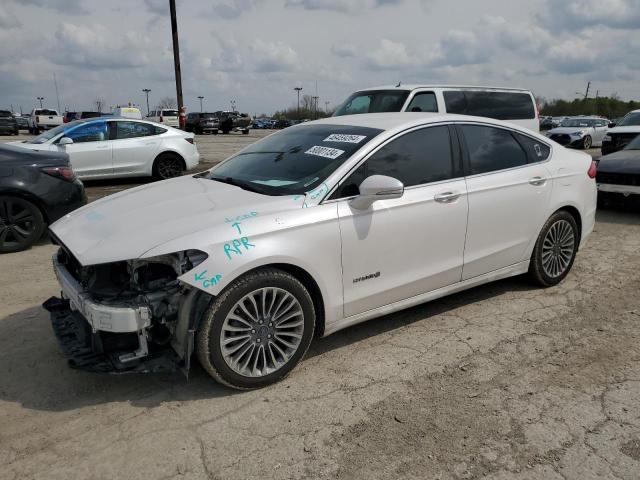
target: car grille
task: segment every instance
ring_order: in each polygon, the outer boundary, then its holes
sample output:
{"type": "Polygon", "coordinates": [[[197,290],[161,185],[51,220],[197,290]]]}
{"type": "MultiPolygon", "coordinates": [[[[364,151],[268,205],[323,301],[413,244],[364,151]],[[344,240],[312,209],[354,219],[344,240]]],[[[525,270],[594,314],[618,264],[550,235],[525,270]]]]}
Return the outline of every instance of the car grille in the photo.
{"type": "Polygon", "coordinates": [[[640,186],[640,175],[634,174],[611,173],[603,172],[597,172],[596,179],[597,184],[598,183],[620,185],[636,186],[640,186]]]}
{"type": "Polygon", "coordinates": [[[569,135],[567,134],[551,134],[549,138],[554,141],[562,145],[567,145],[567,144],[571,143],[571,139],[569,135]]]}

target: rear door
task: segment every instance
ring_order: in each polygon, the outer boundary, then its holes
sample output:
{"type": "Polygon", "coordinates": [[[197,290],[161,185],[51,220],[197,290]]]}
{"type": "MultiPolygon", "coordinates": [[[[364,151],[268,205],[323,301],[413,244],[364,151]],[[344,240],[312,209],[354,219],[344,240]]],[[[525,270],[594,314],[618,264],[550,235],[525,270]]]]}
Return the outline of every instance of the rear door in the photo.
{"type": "Polygon", "coordinates": [[[95,121],[89,123],[83,124],[66,133],[65,136],[72,139],[74,143],[57,147],[62,151],[66,152],[70,158],[73,169],[80,178],[95,178],[112,174],[113,170],[111,145],[108,139],[108,130],[106,121],[95,121]]]}
{"type": "Polygon", "coordinates": [[[552,180],[545,161],[550,155],[550,148],[540,141],[505,128],[480,124],[462,124],[457,127],[464,146],[467,174],[466,181],[469,205],[469,216],[464,259],[463,280],[471,278],[525,261],[525,253],[532,240],[536,238],[544,221],[551,193],[552,180]]]}
{"type": "Polygon", "coordinates": [[[162,141],[158,134],[160,129],[154,125],[142,122],[118,120],[111,122],[111,143],[113,147],[113,174],[123,176],[144,175],[151,174],[152,164],[159,149],[162,141]]]}
{"type": "Polygon", "coordinates": [[[345,316],[354,315],[459,282],[461,277],[468,208],[465,183],[457,156],[458,151],[453,149],[448,126],[441,125],[414,130],[395,138],[373,154],[342,182],[330,199],[338,199],[338,212],[342,243],[342,256],[345,316]],[[358,210],[351,207],[350,199],[358,193],[358,187],[366,177],[377,174],[391,176],[403,182],[405,189],[402,198],[374,202],[368,210],[358,210]]]}

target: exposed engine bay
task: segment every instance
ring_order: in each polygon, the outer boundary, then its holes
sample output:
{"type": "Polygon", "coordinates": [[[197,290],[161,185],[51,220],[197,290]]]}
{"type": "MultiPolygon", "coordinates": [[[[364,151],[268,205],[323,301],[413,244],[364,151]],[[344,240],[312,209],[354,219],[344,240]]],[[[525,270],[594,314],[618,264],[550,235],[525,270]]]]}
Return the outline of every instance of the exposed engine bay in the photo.
{"type": "Polygon", "coordinates": [[[71,367],[115,373],[175,370],[179,366],[188,369],[194,331],[190,328],[195,292],[189,295],[190,288],[177,278],[208,258],[204,252],[192,250],[154,257],[87,266],[82,266],[63,245],[53,259],[54,269],[62,287],[61,298],[53,297],[42,305],[51,312],[54,330],[71,367]],[[179,321],[182,307],[183,311],[182,326],[179,321]]]}

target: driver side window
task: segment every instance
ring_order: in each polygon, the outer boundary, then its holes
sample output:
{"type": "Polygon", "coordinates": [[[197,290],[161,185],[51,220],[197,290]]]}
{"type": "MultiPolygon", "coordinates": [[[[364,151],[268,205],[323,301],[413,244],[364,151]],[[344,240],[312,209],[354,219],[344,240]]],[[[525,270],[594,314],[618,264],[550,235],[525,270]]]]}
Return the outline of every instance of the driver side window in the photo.
{"type": "Polygon", "coordinates": [[[107,130],[107,121],[102,121],[100,122],[94,122],[80,126],[63,135],[73,140],[74,143],[82,143],[98,141],[104,141],[108,139],[107,130]]]}

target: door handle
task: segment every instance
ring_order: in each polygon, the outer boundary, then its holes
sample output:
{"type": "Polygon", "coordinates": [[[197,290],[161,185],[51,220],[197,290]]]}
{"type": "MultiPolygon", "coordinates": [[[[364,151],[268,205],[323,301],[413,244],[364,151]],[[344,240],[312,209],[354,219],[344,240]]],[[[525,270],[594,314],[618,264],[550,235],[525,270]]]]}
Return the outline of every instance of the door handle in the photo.
{"type": "Polygon", "coordinates": [[[96,149],[106,149],[110,147],[107,145],[103,146],[97,146],[96,149]]]}
{"type": "Polygon", "coordinates": [[[542,186],[546,183],[547,179],[543,177],[538,176],[530,178],[528,183],[534,186],[542,186]]]}
{"type": "Polygon", "coordinates": [[[460,193],[450,192],[444,192],[435,195],[434,198],[435,201],[441,203],[451,203],[455,201],[460,197],[460,193]]]}

